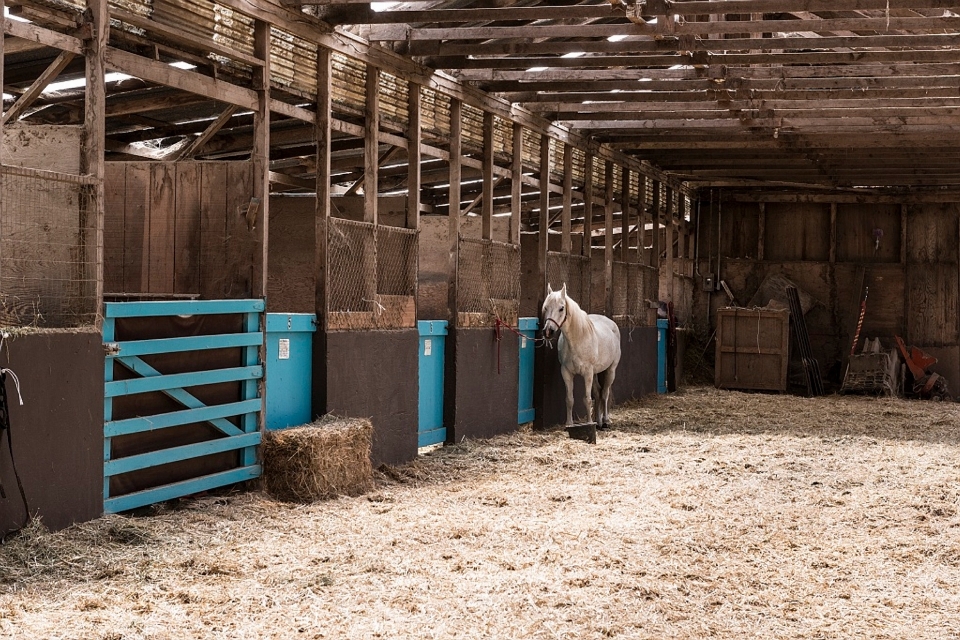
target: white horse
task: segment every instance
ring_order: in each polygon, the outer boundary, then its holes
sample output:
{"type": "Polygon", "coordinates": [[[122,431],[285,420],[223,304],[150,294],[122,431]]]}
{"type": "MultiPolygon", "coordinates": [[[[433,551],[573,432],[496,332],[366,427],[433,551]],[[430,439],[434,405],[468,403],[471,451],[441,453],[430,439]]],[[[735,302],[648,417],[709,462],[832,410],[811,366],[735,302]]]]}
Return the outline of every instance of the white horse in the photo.
{"type": "Polygon", "coordinates": [[[550,339],[559,332],[558,350],[562,376],[566,387],[567,426],[573,425],[574,385],[574,375],[582,375],[585,386],[585,402],[590,420],[594,420],[601,429],[609,428],[609,404],[610,392],[621,356],[619,326],[608,317],[596,314],[587,314],[566,292],[565,282],[561,290],[554,292],[548,283],[548,293],[542,308],[544,338],[550,339]],[[593,384],[600,386],[594,417],[593,384]],[[599,379],[600,374],[604,374],[602,384],[599,379]]]}

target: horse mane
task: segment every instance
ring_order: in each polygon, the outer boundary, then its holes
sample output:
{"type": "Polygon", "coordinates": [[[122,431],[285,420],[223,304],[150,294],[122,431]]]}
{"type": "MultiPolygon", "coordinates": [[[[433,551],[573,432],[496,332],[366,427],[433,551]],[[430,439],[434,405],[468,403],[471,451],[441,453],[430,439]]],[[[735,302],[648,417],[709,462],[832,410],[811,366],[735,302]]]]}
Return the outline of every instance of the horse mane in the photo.
{"type": "Polygon", "coordinates": [[[565,296],[567,309],[566,314],[567,318],[566,322],[569,326],[570,332],[581,336],[585,332],[593,332],[593,326],[589,319],[587,314],[574,299],[569,296],[565,296]]]}

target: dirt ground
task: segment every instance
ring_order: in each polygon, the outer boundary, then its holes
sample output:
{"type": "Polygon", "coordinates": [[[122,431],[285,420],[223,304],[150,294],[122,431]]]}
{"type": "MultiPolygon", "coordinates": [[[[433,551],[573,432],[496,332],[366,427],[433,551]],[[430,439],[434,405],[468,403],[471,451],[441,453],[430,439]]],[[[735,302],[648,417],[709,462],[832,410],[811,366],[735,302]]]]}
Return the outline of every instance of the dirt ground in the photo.
{"type": "Polygon", "coordinates": [[[531,432],[444,447],[381,475],[370,493],[306,505],[282,503],[256,491],[212,495],[165,505],[139,517],[112,516],[51,534],[36,526],[0,548],[0,637],[101,640],[144,639],[434,638],[438,639],[751,638],[960,638],[960,404],[839,396],[811,399],[782,395],[724,392],[703,386],[617,408],[613,431],[600,433],[596,446],[568,438],[564,431],[531,432]]]}

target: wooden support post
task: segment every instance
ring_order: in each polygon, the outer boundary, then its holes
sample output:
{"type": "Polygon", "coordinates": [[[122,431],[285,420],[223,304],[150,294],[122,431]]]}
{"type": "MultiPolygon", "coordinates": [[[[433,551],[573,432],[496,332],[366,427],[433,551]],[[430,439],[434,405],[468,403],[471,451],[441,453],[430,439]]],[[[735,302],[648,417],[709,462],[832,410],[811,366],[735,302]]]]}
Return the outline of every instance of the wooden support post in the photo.
{"type": "Polygon", "coordinates": [[[631,173],[628,167],[624,166],[621,169],[621,241],[619,255],[620,261],[625,263],[629,261],[630,211],[630,179],[631,173]]]}
{"type": "Polygon", "coordinates": [[[638,184],[638,203],[637,226],[637,262],[642,265],[646,264],[645,251],[645,229],[647,217],[646,196],[646,181],[649,179],[644,175],[640,173],[638,184]]]}
{"type": "MultiPolygon", "coordinates": [[[[830,227],[829,250],[829,257],[828,257],[830,264],[835,264],[836,260],[837,230],[837,203],[833,201],[830,205],[830,227]]],[[[761,216],[765,210],[765,205],[761,202],[761,216]]]]}
{"type": "MultiPolygon", "coordinates": [[[[270,110],[270,86],[271,82],[270,53],[270,23],[257,19],[254,24],[254,55],[263,60],[263,66],[253,70],[253,87],[257,96],[257,107],[254,114],[252,158],[253,168],[253,199],[259,203],[259,212],[255,208],[255,203],[251,202],[247,212],[247,224],[254,232],[260,248],[259,256],[254,261],[251,286],[253,298],[266,298],[268,285],[269,192],[270,110]]],[[[256,449],[251,449],[241,454],[243,464],[248,465],[256,463],[256,449]]],[[[261,432],[266,428],[266,412],[261,410],[258,414],[258,425],[261,432]]],[[[266,366],[266,333],[260,348],[260,361],[266,366]]],[[[258,383],[261,398],[265,395],[266,374],[258,383]]]]}
{"type": "MultiPolygon", "coordinates": [[[[757,255],[758,261],[763,261],[765,254],[765,224],[766,220],[765,203],[761,202],[759,205],[758,230],[757,255]]],[[[833,229],[831,229],[831,234],[833,233],[833,229]]]]}
{"type": "MultiPolygon", "coordinates": [[[[594,194],[593,169],[595,158],[593,154],[588,152],[584,158],[584,214],[582,251],[582,255],[589,259],[591,255],[592,246],[594,194]]],[[[590,278],[590,266],[588,263],[587,268],[587,277],[590,278]]]]}
{"type": "Polygon", "coordinates": [[[408,88],[408,126],[407,130],[408,172],[408,196],[406,218],[406,227],[412,229],[419,229],[420,223],[421,161],[421,132],[422,128],[421,107],[421,85],[411,82],[408,88]]]}
{"type": "Polygon", "coordinates": [[[651,211],[652,233],[652,242],[650,266],[656,267],[659,278],[661,248],[660,243],[660,233],[661,203],[660,199],[661,183],[657,180],[653,180],[652,189],[652,202],[651,211]]]}
{"type": "Polygon", "coordinates": [[[513,123],[511,178],[511,212],[509,240],[513,244],[520,244],[520,229],[522,198],[522,141],[523,127],[518,123],[513,123]]]}
{"type": "Polygon", "coordinates": [[[494,115],[489,112],[484,112],[483,121],[482,195],[481,216],[482,238],[488,240],[492,238],[492,224],[494,181],[494,115]]]}
{"type": "Polygon", "coordinates": [[[379,158],[379,87],[380,69],[368,65],[366,71],[365,100],[364,115],[365,119],[364,138],[364,176],[363,180],[364,198],[364,221],[376,225],[378,221],[378,180],[379,158]]]}
{"type": "Polygon", "coordinates": [[[665,274],[667,278],[667,299],[672,302],[674,301],[674,289],[676,280],[674,254],[674,248],[676,225],[675,217],[673,214],[673,198],[674,192],[672,188],[667,186],[665,195],[666,205],[664,218],[665,220],[664,237],[665,251],[665,274]]]}
{"type": "Polygon", "coordinates": [[[538,266],[540,273],[540,289],[541,295],[545,296],[548,278],[547,269],[547,256],[549,249],[549,196],[550,174],[550,159],[549,146],[550,138],[544,134],[540,135],[540,174],[539,221],[538,266]]]}
{"type": "Polygon", "coordinates": [[[323,333],[329,328],[328,311],[327,280],[328,276],[327,259],[327,233],[331,211],[331,154],[332,88],[332,51],[324,47],[318,47],[317,58],[317,102],[315,128],[316,148],[316,199],[315,222],[315,309],[320,324],[318,329],[323,333]]]}
{"type": "Polygon", "coordinates": [[[450,327],[456,327],[458,318],[458,282],[461,186],[462,162],[462,102],[458,99],[452,98],[450,109],[450,123],[451,133],[449,147],[449,198],[448,227],[449,254],[448,275],[448,310],[450,314],[450,327]]]}
{"type": "MultiPolygon", "coordinates": [[[[85,56],[86,85],[85,90],[83,142],[81,162],[81,172],[95,178],[97,182],[89,188],[85,211],[86,219],[81,221],[82,253],[85,264],[93,257],[93,272],[80,273],[81,281],[89,281],[91,276],[95,282],[93,293],[97,310],[98,325],[103,314],[104,272],[104,162],[106,95],[105,82],[105,52],[109,38],[109,12],[107,0],[88,0],[87,5],[91,21],[92,37],[87,42],[85,56]]],[[[3,69],[3,59],[0,55],[0,69],[3,69]]]]}
{"type": "Polygon", "coordinates": [[[604,182],[604,222],[605,228],[604,263],[605,311],[608,316],[613,316],[613,205],[613,178],[614,164],[608,159],[605,163],[604,182]]]}
{"type": "Polygon", "coordinates": [[[567,254],[572,253],[571,222],[572,198],[572,178],[573,174],[572,165],[572,146],[568,144],[564,144],[563,151],[563,198],[561,218],[561,251],[567,254]]]}
{"type": "MultiPolygon", "coordinates": [[[[253,197],[260,200],[256,219],[248,220],[248,225],[253,225],[260,248],[259,260],[255,260],[252,296],[258,298],[265,298],[267,290],[268,255],[269,183],[270,115],[270,32],[271,26],[268,22],[257,20],[254,27],[254,55],[263,60],[263,66],[254,69],[253,85],[257,95],[257,108],[254,114],[252,155],[254,180],[253,197]]],[[[261,422],[264,415],[261,411],[261,422]]]]}
{"type": "Polygon", "coordinates": [[[908,204],[901,204],[901,230],[899,260],[900,264],[905,266],[907,262],[907,250],[908,220],[908,204]]]}

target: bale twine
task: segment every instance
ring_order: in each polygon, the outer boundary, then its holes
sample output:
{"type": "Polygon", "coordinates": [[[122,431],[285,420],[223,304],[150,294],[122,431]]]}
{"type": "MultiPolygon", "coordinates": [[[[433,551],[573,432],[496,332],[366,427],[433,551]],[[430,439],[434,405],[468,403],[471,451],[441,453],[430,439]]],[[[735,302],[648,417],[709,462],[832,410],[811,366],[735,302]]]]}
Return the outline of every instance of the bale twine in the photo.
{"type": "Polygon", "coordinates": [[[373,483],[370,457],[373,427],[369,419],[325,417],[307,425],[264,433],[262,447],[264,484],[267,492],[278,499],[293,502],[310,502],[342,495],[358,495],[370,489],[373,483]]]}

